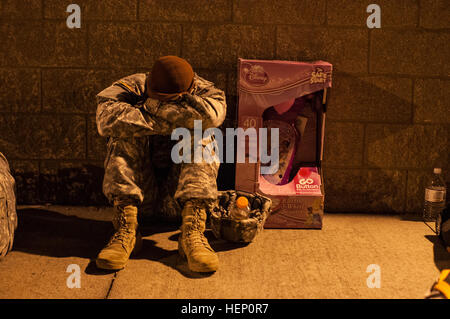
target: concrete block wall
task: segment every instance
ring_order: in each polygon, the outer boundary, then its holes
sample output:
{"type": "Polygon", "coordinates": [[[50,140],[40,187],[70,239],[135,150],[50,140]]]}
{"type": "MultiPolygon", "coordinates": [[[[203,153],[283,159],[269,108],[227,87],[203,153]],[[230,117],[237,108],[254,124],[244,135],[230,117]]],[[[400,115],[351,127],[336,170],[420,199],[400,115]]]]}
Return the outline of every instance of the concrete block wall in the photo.
{"type": "MultiPolygon", "coordinates": [[[[9,159],[16,178],[20,203],[100,204],[105,203],[101,190],[102,168],[106,142],[97,134],[95,124],[95,94],[122,76],[149,69],[158,56],[172,54],[181,56],[190,61],[197,73],[215,82],[218,87],[226,91],[229,111],[223,127],[234,127],[236,110],[236,69],[237,57],[307,61],[319,59],[331,62],[334,66],[333,88],[331,92],[327,117],[324,162],[326,188],[326,211],[333,212],[419,213],[422,205],[424,182],[435,166],[442,167],[449,181],[450,67],[450,10],[446,0],[351,0],[185,0],[72,0],[2,0],[0,7],[0,149],[9,159]],[[66,7],[73,2],[81,6],[81,29],[69,29],[66,25],[66,7]],[[381,7],[381,29],[368,29],[366,7],[375,2],[381,7]]],[[[226,189],[234,187],[233,164],[222,165],[219,178],[220,189],[226,189]]]]}

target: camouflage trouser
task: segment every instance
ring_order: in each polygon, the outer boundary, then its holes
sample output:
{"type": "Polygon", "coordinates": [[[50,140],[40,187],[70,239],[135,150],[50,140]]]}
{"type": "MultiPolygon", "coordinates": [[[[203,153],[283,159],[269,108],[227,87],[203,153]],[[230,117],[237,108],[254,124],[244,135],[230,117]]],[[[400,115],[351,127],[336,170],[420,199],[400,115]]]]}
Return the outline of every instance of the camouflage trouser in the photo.
{"type": "Polygon", "coordinates": [[[171,150],[176,141],[171,141],[169,136],[154,135],[134,138],[117,138],[109,137],[107,156],[105,162],[105,173],[102,190],[112,205],[133,205],[138,206],[141,215],[145,217],[159,217],[170,220],[176,220],[180,218],[183,203],[189,199],[201,199],[208,203],[214,202],[217,198],[217,186],[216,182],[219,163],[186,163],[174,164],[171,158],[171,150]]]}

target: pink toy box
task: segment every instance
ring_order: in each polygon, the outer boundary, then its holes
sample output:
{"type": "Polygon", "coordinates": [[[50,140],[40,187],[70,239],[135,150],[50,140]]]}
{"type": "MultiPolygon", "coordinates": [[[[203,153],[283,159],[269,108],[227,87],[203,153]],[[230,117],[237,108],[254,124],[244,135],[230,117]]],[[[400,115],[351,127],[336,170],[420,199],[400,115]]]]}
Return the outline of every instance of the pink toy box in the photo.
{"type": "Polygon", "coordinates": [[[239,59],[238,99],[239,97],[238,126],[245,131],[249,128],[254,128],[259,131],[258,148],[259,153],[256,159],[249,155],[251,141],[246,144],[248,136],[238,137],[245,147],[245,162],[236,162],[236,190],[259,193],[272,199],[272,212],[266,221],[264,228],[322,228],[324,197],[324,188],[321,167],[326,113],[327,89],[331,87],[332,65],[327,62],[319,61],[310,63],[287,61],[253,60],[239,59]],[[261,157],[261,147],[266,147],[266,155],[278,153],[278,165],[269,170],[265,170],[271,163],[261,157]],[[261,128],[266,128],[266,140],[261,146],[261,128]],[[271,139],[278,134],[278,145],[271,139]]]}

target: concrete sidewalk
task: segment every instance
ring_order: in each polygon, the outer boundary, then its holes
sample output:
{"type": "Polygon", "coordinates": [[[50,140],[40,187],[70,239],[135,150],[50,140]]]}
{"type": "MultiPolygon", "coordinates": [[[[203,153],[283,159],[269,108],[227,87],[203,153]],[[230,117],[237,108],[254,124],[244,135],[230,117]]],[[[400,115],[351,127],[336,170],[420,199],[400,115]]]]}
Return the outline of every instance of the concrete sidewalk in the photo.
{"type": "Polygon", "coordinates": [[[422,298],[443,268],[450,268],[450,256],[432,230],[424,222],[403,220],[395,216],[326,214],[323,230],[264,230],[255,242],[244,247],[214,239],[211,233],[207,234],[214,249],[218,252],[221,264],[219,271],[211,275],[192,274],[177,252],[178,225],[154,225],[143,228],[144,242],[143,251],[131,260],[125,269],[116,273],[98,270],[93,262],[98,252],[108,240],[112,230],[110,223],[111,209],[47,206],[22,207],[18,210],[19,222],[14,249],[7,257],[0,261],[0,298],[184,298],[272,298],[279,299],[302,298],[422,298]],[[371,274],[366,271],[370,264],[379,265],[381,288],[368,288],[367,279],[371,274]],[[67,280],[71,273],[66,271],[70,265],[78,265],[81,271],[80,280],[81,288],[68,288],[67,280]]]}

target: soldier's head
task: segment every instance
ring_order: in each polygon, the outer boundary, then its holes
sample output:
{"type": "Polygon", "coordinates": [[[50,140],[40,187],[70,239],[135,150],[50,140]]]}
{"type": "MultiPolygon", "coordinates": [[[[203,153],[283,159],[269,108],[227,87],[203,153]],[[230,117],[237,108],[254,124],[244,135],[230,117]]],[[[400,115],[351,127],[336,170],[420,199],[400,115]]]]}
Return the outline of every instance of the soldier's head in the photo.
{"type": "Polygon", "coordinates": [[[184,93],[191,92],[194,84],[194,72],[191,65],[186,60],[176,56],[162,56],[154,64],[150,75],[147,79],[147,88],[148,96],[160,100],[170,100],[184,93]]]}

